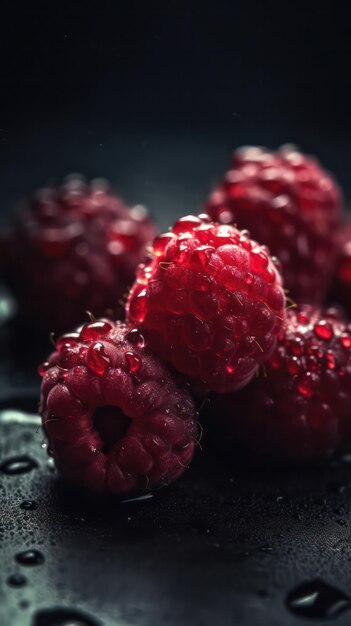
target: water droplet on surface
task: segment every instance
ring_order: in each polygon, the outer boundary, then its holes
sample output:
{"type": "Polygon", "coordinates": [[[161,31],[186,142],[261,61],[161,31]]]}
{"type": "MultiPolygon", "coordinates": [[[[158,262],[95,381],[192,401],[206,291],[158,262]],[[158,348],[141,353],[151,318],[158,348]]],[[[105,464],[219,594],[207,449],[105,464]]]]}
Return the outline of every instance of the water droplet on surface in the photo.
{"type": "Polygon", "coordinates": [[[53,608],[51,609],[44,609],[40,610],[35,614],[32,622],[33,626],[101,626],[101,623],[94,618],[76,609],[62,608],[53,608]]]}
{"type": "Polygon", "coordinates": [[[47,461],[47,466],[50,471],[53,472],[55,471],[55,464],[53,458],[49,458],[47,461]]]}
{"type": "Polygon", "coordinates": [[[0,324],[4,323],[14,315],[16,311],[16,306],[15,301],[7,290],[1,288],[0,295],[0,324]]]}
{"type": "Polygon", "coordinates": [[[333,493],[339,494],[341,495],[342,494],[346,491],[347,487],[345,484],[335,482],[337,483],[331,483],[329,486],[329,491],[333,493]]]}
{"type": "Polygon", "coordinates": [[[154,494],[150,493],[148,493],[140,496],[138,496],[134,498],[125,499],[120,501],[121,504],[131,503],[135,503],[140,502],[147,501],[154,498],[154,494]]]}
{"type": "Polygon", "coordinates": [[[20,508],[24,510],[31,511],[36,510],[38,506],[37,502],[33,500],[26,500],[21,503],[20,508]]]}
{"type": "Polygon", "coordinates": [[[318,579],[307,582],[297,587],[287,595],[286,603],[287,607],[295,614],[303,617],[319,619],[329,619],[337,616],[346,610],[351,608],[350,598],[344,593],[338,589],[318,579]]]}
{"type": "Polygon", "coordinates": [[[260,552],[267,553],[271,553],[273,549],[272,548],[271,546],[266,545],[259,547],[260,552]]]}
{"type": "Polygon", "coordinates": [[[0,464],[0,471],[8,475],[16,475],[26,473],[38,467],[38,463],[30,457],[26,455],[19,455],[21,456],[11,457],[0,464]]]}
{"type": "Polygon", "coordinates": [[[19,588],[24,586],[27,584],[27,580],[25,576],[24,576],[20,573],[15,573],[7,578],[7,584],[12,587],[17,587],[19,588]]]}
{"type": "Polygon", "coordinates": [[[45,560],[44,555],[39,551],[34,549],[30,549],[25,551],[18,553],[15,558],[18,563],[25,566],[34,566],[41,565],[45,560]]]}

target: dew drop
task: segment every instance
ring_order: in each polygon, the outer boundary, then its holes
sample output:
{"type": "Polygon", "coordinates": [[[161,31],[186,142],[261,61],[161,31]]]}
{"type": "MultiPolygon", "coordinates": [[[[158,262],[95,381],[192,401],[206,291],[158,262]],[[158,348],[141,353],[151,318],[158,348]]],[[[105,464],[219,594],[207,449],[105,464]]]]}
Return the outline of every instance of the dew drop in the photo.
{"type": "Polygon", "coordinates": [[[8,475],[16,475],[26,473],[38,467],[38,463],[30,457],[26,455],[19,456],[13,457],[7,459],[0,464],[0,471],[8,475]]]}
{"type": "Polygon", "coordinates": [[[139,371],[142,364],[141,358],[133,353],[134,352],[126,352],[125,355],[128,367],[131,373],[136,373],[139,371]]]}
{"type": "Polygon", "coordinates": [[[40,377],[43,377],[50,366],[49,362],[44,362],[38,366],[38,370],[37,370],[40,377]]]}
{"type": "Polygon", "coordinates": [[[54,472],[55,470],[55,464],[53,458],[49,458],[47,461],[47,466],[49,470],[49,471],[54,472]]]}
{"type": "Polygon", "coordinates": [[[61,350],[64,348],[68,348],[76,345],[76,344],[79,339],[79,333],[75,332],[73,333],[65,334],[58,338],[56,345],[57,350],[61,350]]]}
{"type": "Polygon", "coordinates": [[[37,509],[38,507],[38,505],[36,501],[32,500],[25,500],[20,504],[20,508],[27,511],[32,511],[37,509]]]}
{"type": "Polygon", "coordinates": [[[297,386],[297,390],[298,390],[300,394],[307,398],[311,398],[314,394],[314,381],[313,381],[311,376],[307,373],[300,381],[297,386]]]}
{"type": "Polygon", "coordinates": [[[89,323],[85,324],[81,330],[80,335],[81,339],[86,340],[94,340],[104,336],[112,330],[112,326],[109,322],[101,321],[96,321],[89,323]]]}
{"type": "Polygon", "coordinates": [[[132,320],[139,323],[143,322],[146,314],[147,308],[147,292],[144,288],[137,296],[133,296],[129,304],[129,313],[132,320]]]}
{"type": "Polygon", "coordinates": [[[7,579],[7,584],[12,587],[16,587],[19,588],[24,586],[27,584],[27,580],[25,576],[24,576],[20,573],[16,573],[12,575],[10,575],[7,579]]]}
{"type": "Polygon", "coordinates": [[[340,342],[342,346],[346,348],[350,348],[351,346],[351,337],[346,336],[342,336],[341,338],[340,336],[340,342]]]}
{"type": "Polygon", "coordinates": [[[309,323],[309,316],[304,312],[302,311],[297,314],[297,320],[299,323],[300,324],[305,325],[309,323]]]}
{"type": "Polygon", "coordinates": [[[144,337],[140,332],[139,330],[135,328],[129,331],[126,336],[127,341],[139,347],[140,348],[144,348],[146,344],[145,338],[144,337]]]}
{"type": "Polygon", "coordinates": [[[324,340],[330,340],[333,336],[333,330],[330,324],[324,320],[320,321],[314,325],[314,332],[317,337],[324,340]]]}
{"type": "Polygon", "coordinates": [[[172,233],[165,233],[156,237],[156,238],[153,243],[153,252],[156,257],[159,257],[163,255],[168,244],[171,240],[175,238],[174,234],[172,233]]]}
{"type": "Polygon", "coordinates": [[[34,615],[32,624],[35,626],[101,626],[101,623],[94,618],[76,609],[64,608],[53,608],[51,609],[44,609],[40,610],[34,615]]]}
{"type": "Polygon", "coordinates": [[[173,227],[173,233],[179,236],[179,235],[190,232],[197,227],[201,225],[201,220],[195,216],[189,215],[181,218],[177,221],[173,227]]]}
{"type": "Polygon", "coordinates": [[[99,376],[103,376],[110,364],[110,358],[106,355],[104,345],[100,342],[98,342],[90,346],[86,355],[86,362],[89,368],[95,373],[99,376]]]}
{"type": "Polygon", "coordinates": [[[31,549],[18,553],[15,558],[18,563],[25,566],[35,566],[40,565],[44,563],[45,559],[43,555],[40,551],[34,549],[31,549]]]}
{"type": "Polygon", "coordinates": [[[287,607],[295,614],[301,617],[320,619],[329,619],[337,616],[351,607],[351,603],[349,597],[341,591],[318,579],[307,582],[297,587],[287,595],[286,603],[287,607]]]}

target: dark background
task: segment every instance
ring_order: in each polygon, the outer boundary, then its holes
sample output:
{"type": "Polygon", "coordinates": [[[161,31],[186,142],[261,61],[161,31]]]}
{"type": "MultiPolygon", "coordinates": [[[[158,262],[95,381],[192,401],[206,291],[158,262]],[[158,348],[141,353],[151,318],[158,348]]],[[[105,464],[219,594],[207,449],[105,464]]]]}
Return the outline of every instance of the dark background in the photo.
{"type": "Polygon", "coordinates": [[[210,188],[227,166],[231,149],[242,143],[256,143],[275,147],[282,142],[297,142],[303,150],[316,153],[327,167],[336,173],[348,197],[351,193],[350,166],[351,104],[349,70],[351,53],[348,3],[331,1],[297,3],[260,1],[222,2],[172,0],[143,2],[132,0],[123,3],[117,0],[93,2],[8,2],[1,3],[1,56],[0,143],[2,164],[0,168],[1,209],[11,208],[19,195],[53,178],[78,170],[88,175],[109,177],[129,202],[144,202],[155,212],[164,227],[169,219],[165,216],[197,211],[210,188]]]}
{"type": "MultiPolygon", "coordinates": [[[[349,200],[351,195],[350,17],[346,2],[270,2],[259,0],[242,2],[174,1],[23,2],[0,2],[0,214],[10,211],[22,194],[73,171],[109,178],[128,202],[143,202],[154,212],[162,229],[178,215],[197,211],[211,187],[227,166],[232,148],[244,143],[265,144],[273,148],[288,140],[315,154],[337,175],[349,200]]],[[[0,471],[0,626],[42,626],[37,611],[66,607],[81,609],[103,625],[164,626],[246,626],[306,626],[312,622],[286,609],[288,595],[307,581],[320,580],[351,596],[351,456],[320,468],[269,468],[239,459],[230,466],[217,456],[198,453],[190,471],[176,484],[145,502],[119,503],[115,499],[98,501],[73,491],[59,479],[48,461],[37,417],[13,413],[14,409],[36,413],[39,387],[36,365],[51,348],[16,333],[12,323],[0,327],[0,460],[28,453],[38,464],[29,474],[9,476],[0,471]],[[39,548],[46,560],[38,567],[27,568],[15,562],[18,551],[39,548]],[[20,589],[9,586],[8,577],[20,571],[28,580],[20,589]],[[23,509],[23,501],[35,500],[34,510],[23,509]]],[[[337,616],[339,597],[322,598],[315,624],[324,623],[323,616],[342,626],[350,623],[351,598],[347,601],[348,613],[337,616]]]]}

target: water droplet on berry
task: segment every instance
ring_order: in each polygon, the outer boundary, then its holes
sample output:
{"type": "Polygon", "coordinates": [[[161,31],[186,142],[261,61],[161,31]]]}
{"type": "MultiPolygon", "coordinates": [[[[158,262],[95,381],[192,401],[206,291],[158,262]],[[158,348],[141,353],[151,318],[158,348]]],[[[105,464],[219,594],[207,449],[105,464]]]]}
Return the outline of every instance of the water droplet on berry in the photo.
{"type": "Polygon", "coordinates": [[[332,352],[330,351],[328,351],[326,355],[326,357],[327,365],[328,369],[335,369],[336,365],[335,358],[332,352]]]}
{"type": "Polygon", "coordinates": [[[234,374],[235,370],[235,366],[231,363],[227,363],[227,365],[225,367],[226,371],[227,369],[228,374],[234,374]]]}
{"type": "Polygon", "coordinates": [[[331,326],[328,322],[327,322],[323,320],[320,321],[314,325],[314,332],[317,337],[324,340],[330,340],[333,336],[333,330],[331,326]]]}
{"type": "Polygon", "coordinates": [[[346,348],[350,348],[351,346],[351,337],[346,336],[342,336],[341,338],[340,336],[340,342],[342,346],[346,348]]]}
{"type": "Polygon", "coordinates": [[[79,333],[68,333],[70,334],[61,335],[63,336],[59,337],[56,343],[56,349],[60,351],[63,348],[68,348],[76,345],[76,344],[80,337],[79,333]]]}
{"type": "Polygon", "coordinates": [[[309,323],[309,319],[308,315],[304,312],[303,313],[302,311],[297,314],[297,320],[299,323],[300,324],[305,325],[309,323]]]}
{"type": "Polygon", "coordinates": [[[81,330],[80,335],[81,339],[86,340],[92,340],[101,338],[105,335],[112,329],[112,325],[110,323],[103,321],[95,321],[90,323],[85,324],[81,330]]]}
{"type": "Polygon", "coordinates": [[[26,455],[19,455],[21,456],[12,457],[4,461],[0,465],[0,471],[8,475],[16,475],[26,473],[38,467],[38,463],[30,457],[26,455]]]}
{"type": "Polygon", "coordinates": [[[89,368],[99,376],[103,376],[110,364],[110,358],[106,355],[104,345],[100,342],[98,342],[90,346],[86,355],[86,362],[89,368]]]}
{"type": "Polygon", "coordinates": [[[20,573],[16,573],[12,575],[10,575],[7,579],[7,584],[12,587],[20,588],[26,585],[27,584],[27,580],[25,576],[20,573]]]}
{"type": "Polygon", "coordinates": [[[40,565],[44,563],[45,559],[43,555],[40,551],[34,549],[30,549],[25,551],[21,552],[16,555],[16,561],[20,564],[26,566],[35,566],[40,565]]]}
{"type": "Polygon", "coordinates": [[[288,594],[286,601],[287,606],[293,613],[302,617],[320,619],[333,618],[351,607],[351,603],[349,598],[346,594],[334,587],[318,579],[307,582],[297,587],[288,594]]]}
{"type": "Polygon", "coordinates": [[[131,343],[139,347],[140,348],[144,348],[146,344],[145,338],[144,337],[140,332],[138,329],[131,329],[126,335],[126,339],[131,343]]]}
{"type": "Polygon", "coordinates": [[[32,500],[26,500],[21,503],[20,508],[27,511],[32,511],[37,509],[38,505],[36,501],[32,500]]]}
{"type": "Polygon", "coordinates": [[[135,373],[139,371],[141,366],[142,362],[140,357],[131,352],[126,352],[125,355],[126,359],[130,372],[135,373]]]}
{"type": "Polygon", "coordinates": [[[201,224],[201,220],[197,217],[191,215],[185,216],[181,218],[177,221],[173,227],[173,232],[175,235],[179,235],[190,232],[201,224]]]}
{"type": "Polygon", "coordinates": [[[65,608],[55,608],[51,609],[43,609],[38,611],[34,616],[33,623],[32,621],[33,626],[100,626],[101,622],[96,621],[95,619],[80,611],[75,609],[65,608]]]}
{"type": "Polygon", "coordinates": [[[159,257],[163,255],[167,246],[170,241],[176,237],[173,233],[165,233],[156,237],[156,238],[153,243],[153,252],[156,257],[159,257]]]}
{"type": "Polygon", "coordinates": [[[44,363],[40,364],[37,371],[38,371],[39,376],[43,377],[48,369],[49,369],[50,365],[48,362],[42,362],[44,363]]]}
{"type": "Polygon", "coordinates": [[[144,288],[137,296],[133,296],[129,304],[129,312],[131,319],[139,323],[143,322],[147,311],[147,292],[144,288]]]}
{"type": "Polygon", "coordinates": [[[297,386],[297,388],[300,394],[307,398],[311,398],[314,394],[315,390],[315,386],[314,381],[310,373],[308,372],[309,373],[305,374],[299,382],[297,386]]]}

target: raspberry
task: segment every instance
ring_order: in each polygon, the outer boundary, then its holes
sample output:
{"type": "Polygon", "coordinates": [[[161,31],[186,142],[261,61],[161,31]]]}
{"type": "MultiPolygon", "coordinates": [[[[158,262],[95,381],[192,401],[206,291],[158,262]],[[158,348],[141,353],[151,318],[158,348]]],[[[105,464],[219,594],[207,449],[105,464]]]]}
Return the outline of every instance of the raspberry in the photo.
{"type": "Polygon", "coordinates": [[[133,282],[135,269],[144,257],[145,244],[157,234],[155,228],[143,207],[128,208],[110,191],[106,182],[96,180],[87,185],[82,178],[75,175],[67,178],[62,186],[42,190],[25,205],[3,246],[2,276],[17,298],[21,313],[32,322],[50,330],[66,331],[82,321],[86,309],[91,310],[96,315],[103,315],[110,307],[119,317],[124,307],[118,308],[118,301],[133,282]]]}
{"type": "Polygon", "coordinates": [[[323,459],[351,444],[351,324],[344,321],[335,309],[320,310],[310,305],[288,312],[285,331],[279,338],[277,348],[265,367],[265,372],[238,394],[215,399],[214,408],[226,437],[246,443],[251,448],[283,458],[296,460],[323,459]]]}
{"type": "Polygon", "coordinates": [[[41,389],[40,414],[57,467],[71,481],[93,491],[123,493],[164,485],[175,481],[189,464],[193,454],[197,430],[195,420],[194,404],[187,390],[176,384],[166,367],[147,349],[143,336],[134,330],[130,331],[124,324],[102,319],[86,324],[77,332],[64,335],[57,340],[55,352],[38,369],[43,378],[41,389]]]}
{"type": "Polygon", "coordinates": [[[266,360],[274,348],[277,334],[283,322],[285,299],[280,276],[270,259],[266,249],[249,239],[247,235],[231,226],[214,224],[204,214],[198,217],[188,216],[177,221],[171,232],[159,236],[154,240],[151,260],[138,268],[136,281],[131,291],[127,305],[128,323],[140,329],[154,350],[161,355],[178,370],[192,379],[197,387],[222,392],[233,391],[245,385],[253,376],[259,364],[266,360]]]}
{"type": "Polygon", "coordinates": [[[340,234],[339,241],[339,255],[332,288],[330,299],[342,305],[346,311],[348,315],[351,315],[351,221],[343,230],[340,234]]]}
{"type": "Polygon", "coordinates": [[[208,199],[206,210],[211,218],[222,223],[235,223],[240,228],[247,228],[255,239],[266,245],[282,264],[285,285],[290,291],[290,295],[298,302],[319,304],[323,302],[329,288],[337,251],[337,233],[341,217],[341,197],[339,188],[330,175],[322,169],[317,161],[304,155],[291,146],[283,146],[276,153],[257,147],[241,148],[234,153],[231,168],[226,174],[224,179],[208,199]]]}

